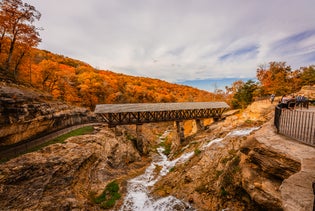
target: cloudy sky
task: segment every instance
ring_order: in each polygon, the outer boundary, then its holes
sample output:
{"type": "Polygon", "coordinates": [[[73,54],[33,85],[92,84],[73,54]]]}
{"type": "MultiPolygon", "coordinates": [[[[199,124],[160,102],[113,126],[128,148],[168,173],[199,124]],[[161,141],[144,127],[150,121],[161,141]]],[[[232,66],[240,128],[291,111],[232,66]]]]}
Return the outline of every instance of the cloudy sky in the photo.
{"type": "Polygon", "coordinates": [[[49,1],[33,0],[23,0],[35,6],[42,14],[42,19],[36,24],[44,29],[41,33],[42,42],[38,48],[47,50],[86,62],[99,69],[106,69],[130,75],[158,78],[171,82],[211,78],[242,78],[255,77],[257,67],[262,64],[267,64],[271,61],[285,61],[294,68],[315,64],[315,0],[181,0],[53,0],[49,1]]]}

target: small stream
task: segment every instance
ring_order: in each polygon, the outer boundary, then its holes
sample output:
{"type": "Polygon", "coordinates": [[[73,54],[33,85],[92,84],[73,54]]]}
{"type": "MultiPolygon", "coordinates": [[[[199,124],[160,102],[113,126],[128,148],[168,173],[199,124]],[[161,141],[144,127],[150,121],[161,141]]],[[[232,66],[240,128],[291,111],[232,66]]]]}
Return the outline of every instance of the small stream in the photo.
{"type": "MultiPolygon", "coordinates": [[[[139,176],[128,181],[127,192],[124,202],[120,210],[123,211],[167,211],[176,210],[189,211],[196,210],[187,203],[180,200],[172,196],[156,199],[151,196],[149,190],[160,178],[164,176],[178,163],[183,163],[190,159],[194,154],[194,152],[185,153],[180,157],[170,161],[164,153],[163,155],[164,148],[162,147],[157,148],[158,153],[153,157],[151,165],[146,169],[145,173],[139,176]]],[[[260,128],[247,128],[249,129],[235,130],[226,135],[229,136],[242,136],[249,135],[253,131],[260,128]]],[[[215,139],[201,147],[202,151],[212,146],[211,145],[221,142],[224,138],[215,139]]],[[[170,131],[166,131],[160,138],[161,143],[167,137],[170,131]]]]}

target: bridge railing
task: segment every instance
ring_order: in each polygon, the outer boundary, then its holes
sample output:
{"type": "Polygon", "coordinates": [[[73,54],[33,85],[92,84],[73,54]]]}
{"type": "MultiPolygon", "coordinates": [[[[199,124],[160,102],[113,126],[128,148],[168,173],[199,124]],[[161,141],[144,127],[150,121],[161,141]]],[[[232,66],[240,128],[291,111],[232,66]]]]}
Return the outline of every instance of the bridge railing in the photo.
{"type": "Polygon", "coordinates": [[[276,106],[275,111],[274,124],[277,129],[277,132],[284,135],[292,138],[309,145],[314,146],[315,146],[315,112],[313,112],[306,110],[299,110],[281,109],[280,107],[276,106]]]}

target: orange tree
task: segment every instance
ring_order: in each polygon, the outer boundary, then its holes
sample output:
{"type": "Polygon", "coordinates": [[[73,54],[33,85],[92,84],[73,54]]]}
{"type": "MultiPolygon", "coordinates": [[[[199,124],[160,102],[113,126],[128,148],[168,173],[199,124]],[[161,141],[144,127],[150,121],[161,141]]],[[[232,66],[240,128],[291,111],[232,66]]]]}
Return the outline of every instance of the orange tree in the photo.
{"type": "Polygon", "coordinates": [[[13,76],[16,80],[19,68],[19,67],[27,53],[31,48],[37,46],[41,40],[39,37],[39,29],[34,26],[34,22],[40,19],[41,15],[31,4],[24,3],[20,0],[2,0],[0,3],[0,71],[6,75],[13,76]]]}
{"type": "Polygon", "coordinates": [[[292,75],[291,68],[290,66],[287,66],[285,62],[270,62],[269,64],[269,68],[259,67],[257,71],[257,79],[260,81],[261,85],[262,93],[266,95],[267,94],[271,94],[273,93],[277,95],[281,95],[285,94],[290,93],[294,90],[292,90],[293,81],[291,75],[292,75]]]}
{"type": "Polygon", "coordinates": [[[257,78],[260,82],[261,86],[260,88],[263,95],[275,93],[273,94],[280,95],[292,93],[299,91],[303,85],[315,85],[315,69],[314,65],[307,67],[303,67],[297,70],[292,71],[290,66],[287,66],[285,62],[270,62],[268,69],[262,66],[258,68],[257,73],[257,78]]]}
{"type": "Polygon", "coordinates": [[[302,67],[300,73],[301,71],[300,77],[302,81],[302,85],[315,85],[315,65],[312,65],[308,67],[302,67]]]}

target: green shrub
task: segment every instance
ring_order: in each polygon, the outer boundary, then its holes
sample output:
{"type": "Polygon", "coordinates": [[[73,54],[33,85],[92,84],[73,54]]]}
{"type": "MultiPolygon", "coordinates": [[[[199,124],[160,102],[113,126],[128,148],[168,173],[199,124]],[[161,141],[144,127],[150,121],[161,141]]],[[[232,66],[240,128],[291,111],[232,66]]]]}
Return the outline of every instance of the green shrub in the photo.
{"type": "Polygon", "coordinates": [[[98,196],[96,197],[92,196],[92,199],[94,203],[99,204],[101,208],[106,209],[112,208],[115,205],[116,201],[117,200],[121,198],[121,196],[119,192],[119,186],[116,181],[113,181],[106,186],[104,191],[98,196]]]}
{"type": "Polygon", "coordinates": [[[223,197],[228,195],[228,193],[223,186],[222,188],[221,186],[221,190],[220,193],[222,197],[223,195],[223,197]]]}
{"type": "Polygon", "coordinates": [[[201,185],[197,187],[196,186],[195,191],[199,193],[200,194],[209,192],[208,191],[208,190],[205,185],[201,185]]]}
{"type": "Polygon", "coordinates": [[[168,171],[171,172],[175,171],[175,166],[173,167],[168,171]]]}
{"type": "Polygon", "coordinates": [[[195,155],[199,155],[201,152],[201,150],[197,148],[194,150],[194,153],[195,155]]]}
{"type": "Polygon", "coordinates": [[[171,142],[162,142],[161,141],[160,146],[164,147],[164,149],[163,153],[168,156],[171,152],[171,142]]]}

